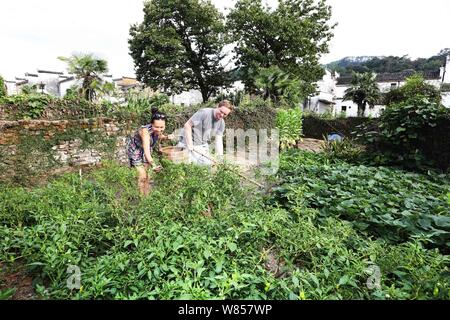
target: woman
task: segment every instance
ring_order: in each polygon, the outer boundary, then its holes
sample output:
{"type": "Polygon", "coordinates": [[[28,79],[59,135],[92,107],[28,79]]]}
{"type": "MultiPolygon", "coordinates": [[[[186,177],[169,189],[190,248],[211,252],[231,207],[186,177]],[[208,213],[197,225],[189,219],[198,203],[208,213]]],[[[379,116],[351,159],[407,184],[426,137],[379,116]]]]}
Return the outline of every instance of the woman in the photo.
{"type": "Polygon", "coordinates": [[[148,172],[150,166],[154,172],[158,172],[161,170],[161,166],[156,166],[151,155],[156,144],[160,140],[169,139],[169,137],[164,135],[166,115],[157,111],[152,109],[152,116],[150,124],[141,126],[133,135],[128,138],[127,145],[127,152],[131,168],[132,167],[136,167],[138,174],[138,185],[141,195],[146,196],[149,194],[150,188],[150,178],[148,172]]]}

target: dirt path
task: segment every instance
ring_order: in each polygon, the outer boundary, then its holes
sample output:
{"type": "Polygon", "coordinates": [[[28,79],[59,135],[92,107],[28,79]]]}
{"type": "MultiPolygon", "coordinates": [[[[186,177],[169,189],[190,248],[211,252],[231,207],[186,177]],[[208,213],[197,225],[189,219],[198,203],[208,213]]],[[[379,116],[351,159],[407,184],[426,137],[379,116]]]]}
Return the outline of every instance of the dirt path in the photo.
{"type": "Polygon", "coordinates": [[[297,144],[297,148],[301,149],[302,150],[313,152],[321,152],[322,150],[322,146],[324,142],[323,140],[314,139],[312,138],[302,138],[302,140],[297,144]]]}
{"type": "Polygon", "coordinates": [[[7,266],[1,263],[0,264],[0,291],[4,291],[8,289],[15,289],[15,291],[9,299],[12,300],[34,300],[39,299],[34,291],[31,277],[27,275],[25,271],[25,267],[18,264],[11,266],[7,266]]]}

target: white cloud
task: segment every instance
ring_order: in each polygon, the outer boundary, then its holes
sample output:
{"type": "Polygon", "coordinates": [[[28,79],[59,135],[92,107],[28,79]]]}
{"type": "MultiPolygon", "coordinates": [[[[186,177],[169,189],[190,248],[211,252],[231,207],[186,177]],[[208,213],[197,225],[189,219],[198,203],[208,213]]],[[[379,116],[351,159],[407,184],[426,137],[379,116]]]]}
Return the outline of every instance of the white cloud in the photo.
{"type": "MultiPolygon", "coordinates": [[[[57,60],[57,56],[67,56],[74,52],[92,52],[107,60],[110,68],[110,72],[117,77],[134,74],[133,62],[128,51],[129,26],[143,20],[143,0],[112,1],[104,0],[80,0],[76,1],[60,0],[16,0],[2,2],[0,13],[0,37],[1,41],[0,66],[0,73],[7,78],[13,78],[27,72],[34,72],[38,69],[64,70],[65,64],[57,60]]],[[[411,1],[407,0],[327,0],[333,6],[333,21],[340,23],[335,30],[335,37],[331,43],[330,53],[323,57],[323,62],[327,62],[351,55],[409,55],[414,58],[431,56],[443,48],[450,47],[450,38],[445,36],[449,29],[448,15],[450,11],[450,0],[411,1]]],[[[232,7],[235,1],[212,0],[214,4],[222,10],[226,7],[232,7]]],[[[271,0],[267,2],[273,7],[276,1],[271,0]]]]}

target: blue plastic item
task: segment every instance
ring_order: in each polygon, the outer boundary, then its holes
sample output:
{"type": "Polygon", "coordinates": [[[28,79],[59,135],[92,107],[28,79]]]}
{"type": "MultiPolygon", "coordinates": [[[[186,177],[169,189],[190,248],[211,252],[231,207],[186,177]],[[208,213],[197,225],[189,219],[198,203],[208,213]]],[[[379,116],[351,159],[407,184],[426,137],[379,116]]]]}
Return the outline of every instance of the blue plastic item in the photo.
{"type": "Polygon", "coordinates": [[[330,141],[342,141],[344,137],[343,135],[336,133],[330,133],[327,138],[330,141]]]}

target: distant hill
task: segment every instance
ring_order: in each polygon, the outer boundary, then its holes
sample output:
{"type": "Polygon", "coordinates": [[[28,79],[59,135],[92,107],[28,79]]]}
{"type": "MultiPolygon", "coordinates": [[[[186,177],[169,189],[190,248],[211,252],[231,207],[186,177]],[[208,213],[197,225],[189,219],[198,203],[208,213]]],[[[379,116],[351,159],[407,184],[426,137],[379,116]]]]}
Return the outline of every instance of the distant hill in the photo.
{"type": "Polygon", "coordinates": [[[407,70],[413,70],[419,73],[426,73],[435,71],[445,64],[446,54],[450,53],[450,49],[443,49],[438,54],[428,58],[419,58],[415,60],[411,60],[408,56],[399,57],[395,56],[361,56],[347,57],[330,63],[324,66],[333,71],[337,71],[342,76],[347,76],[352,74],[352,71],[356,72],[393,73],[401,72],[407,70]]]}
{"type": "Polygon", "coordinates": [[[351,57],[346,57],[342,59],[335,61],[332,62],[326,65],[330,68],[335,67],[337,67],[346,68],[346,67],[355,65],[359,65],[375,58],[385,58],[381,56],[380,57],[374,56],[349,56],[351,57]]]}

